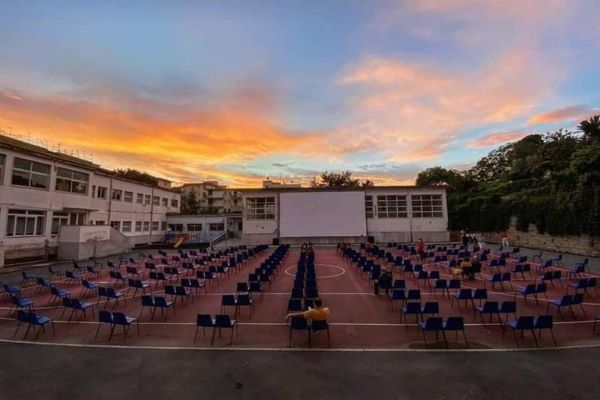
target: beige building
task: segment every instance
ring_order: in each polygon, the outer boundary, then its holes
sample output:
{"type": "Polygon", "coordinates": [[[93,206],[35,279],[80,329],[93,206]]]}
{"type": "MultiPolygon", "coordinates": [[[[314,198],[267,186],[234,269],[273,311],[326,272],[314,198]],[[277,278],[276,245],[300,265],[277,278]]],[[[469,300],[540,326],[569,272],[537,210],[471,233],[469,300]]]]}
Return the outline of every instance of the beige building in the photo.
{"type": "Polygon", "coordinates": [[[216,181],[204,181],[204,182],[184,184],[181,188],[182,197],[186,195],[192,190],[196,193],[200,209],[198,214],[230,214],[241,213],[243,209],[242,204],[242,193],[235,189],[230,189],[225,185],[220,184],[216,181]]]}

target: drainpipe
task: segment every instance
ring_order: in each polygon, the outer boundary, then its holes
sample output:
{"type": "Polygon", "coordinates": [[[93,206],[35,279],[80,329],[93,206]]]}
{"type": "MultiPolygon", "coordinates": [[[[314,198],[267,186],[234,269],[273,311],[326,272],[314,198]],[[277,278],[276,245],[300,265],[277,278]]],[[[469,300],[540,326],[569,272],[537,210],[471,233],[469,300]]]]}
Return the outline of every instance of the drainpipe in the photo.
{"type": "Polygon", "coordinates": [[[149,230],[148,245],[151,245],[152,243],[152,231],[153,219],[154,199],[154,187],[152,187],[151,192],[151,201],[150,206],[151,204],[150,217],[150,225],[149,230]]]}
{"type": "Polygon", "coordinates": [[[107,194],[109,203],[108,206],[108,219],[107,223],[110,228],[111,224],[111,220],[112,202],[112,197],[113,183],[113,179],[111,175],[109,183],[109,189],[107,194]]]}

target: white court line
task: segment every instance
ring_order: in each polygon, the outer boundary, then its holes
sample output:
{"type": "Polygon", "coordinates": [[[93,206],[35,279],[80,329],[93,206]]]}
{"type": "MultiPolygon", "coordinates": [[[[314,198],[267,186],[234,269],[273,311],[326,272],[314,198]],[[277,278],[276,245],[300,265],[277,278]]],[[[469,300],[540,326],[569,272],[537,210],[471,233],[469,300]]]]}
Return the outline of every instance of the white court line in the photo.
{"type": "Polygon", "coordinates": [[[569,346],[528,348],[503,348],[481,349],[466,348],[458,349],[428,349],[392,348],[320,348],[258,347],[254,348],[248,347],[231,347],[181,346],[156,346],[124,345],[82,344],[66,343],[36,342],[21,340],[0,339],[0,343],[40,346],[78,348],[118,349],[127,350],[181,350],[188,351],[192,350],[201,351],[222,351],[261,352],[344,352],[352,353],[355,352],[375,352],[420,353],[487,353],[532,352],[596,348],[600,348],[600,344],[579,345],[569,346]]]}
{"type": "MultiPolygon", "coordinates": [[[[339,322],[329,322],[330,326],[370,327],[415,327],[416,323],[361,323],[339,322]]],[[[289,326],[288,322],[237,322],[241,326],[257,326],[262,327],[285,326],[289,326]]],[[[140,322],[139,325],[146,325],[191,326],[195,326],[196,322],[158,322],[140,322]]],[[[71,324],[75,325],[84,324],[91,324],[98,325],[99,321],[88,321],[84,320],[80,321],[74,320],[70,321],[66,320],[54,320],[55,323],[60,324],[71,324]]],[[[593,324],[595,320],[580,320],[578,321],[555,321],[554,325],[568,325],[589,324],[593,324]]],[[[485,324],[481,323],[465,323],[464,326],[475,327],[489,327],[500,326],[499,322],[490,322],[485,324]]],[[[1,321],[16,321],[16,318],[0,317],[1,321]]]]}

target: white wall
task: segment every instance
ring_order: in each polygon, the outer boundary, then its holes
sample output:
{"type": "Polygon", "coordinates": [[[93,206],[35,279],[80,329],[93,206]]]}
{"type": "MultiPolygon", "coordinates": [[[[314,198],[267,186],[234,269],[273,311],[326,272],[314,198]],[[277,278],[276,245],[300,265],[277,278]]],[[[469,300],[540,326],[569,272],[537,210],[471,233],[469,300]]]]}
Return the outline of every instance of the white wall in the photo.
{"type": "Polygon", "coordinates": [[[46,245],[55,250],[60,237],[51,234],[52,211],[61,212],[67,209],[87,210],[87,222],[104,221],[108,225],[110,208],[110,219],[114,221],[132,221],[132,232],[123,234],[133,237],[135,243],[160,240],[165,231],[147,232],[135,232],[135,221],[158,221],[161,229],[160,223],[166,220],[166,213],[178,213],[180,209],[180,194],[172,191],[153,187],[107,176],[104,172],[80,166],[74,166],[57,160],[40,157],[0,147],[0,153],[6,156],[3,179],[0,180],[0,240],[8,258],[28,257],[39,253],[46,245]],[[11,185],[14,157],[26,159],[50,165],[49,188],[45,190],[11,185]],[[6,228],[8,209],[28,209],[46,212],[45,219],[44,235],[11,237],[6,237],[6,228]],[[58,167],[65,168],[89,174],[87,194],[68,193],[55,190],[56,172],[58,167]],[[133,202],[111,201],[111,179],[113,188],[134,192],[133,202]],[[159,196],[161,200],[158,206],[136,204],[137,193],[159,196]],[[92,191],[94,186],[102,186],[107,188],[107,199],[93,198],[92,191]],[[168,207],[163,207],[162,198],[168,198],[168,207]],[[171,207],[171,199],[177,199],[177,207],[171,207]]]}

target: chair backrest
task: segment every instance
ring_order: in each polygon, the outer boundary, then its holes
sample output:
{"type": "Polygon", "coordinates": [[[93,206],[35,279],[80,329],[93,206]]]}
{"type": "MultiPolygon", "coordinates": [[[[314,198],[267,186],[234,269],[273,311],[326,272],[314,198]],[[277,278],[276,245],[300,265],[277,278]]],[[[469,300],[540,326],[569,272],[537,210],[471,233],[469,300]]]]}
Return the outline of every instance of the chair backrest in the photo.
{"type": "Polygon", "coordinates": [[[429,275],[429,279],[439,279],[440,277],[440,272],[438,271],[430,271],[429,275]]]}
{"type": "Polygon", "coordinates": [[[106,290],[107,296],[112,297],[116,297],[117,295],[115,289],[111,288],[107,288],[106,290]]]}
{"type": "Polygon", "coordinates": [[[221,304],[224,305],[235,305],[235,296],[233,295],[229,295],[229,294],[227,295],[222,295],[222,300],[221,304]]]}
{"type": "Polygon", "coordinates": [[[129,323],[127,320],[127,318],[124,313],[120,312],[113,312],[112,314],[113,322],[114,324],[125,325],[129,325],[129,323]]]}
{"type": "Polygon", "coordinates": [[[100,297],[104,297],[107,296],[107,291],[105,287],[101,286],[100,286],[96,289],[98,289],[98,294],[100,297]]]}
{"type": "Polygon", "coordinates": [[[426,302],[422,310],[423,313],[426,314],[439,314],[439,303],[437,302],[426,302]]]}
{"type": "Polygon", "coordinates": [[[535,291],[538,293],[542,293],[547,292],[547,284],[543,283],[538,283],[535,289],[535,291]]]}
{"type": "Polygon", "coordinates": [[[245,282],[238,282],[236,286],[236,291],[239,292],[247,292],[248,290],[248,284],[245,282]]]}
{"type": "Polygon", "coordinates": [[[308,329],[308,322],[304,317],[300,316],[296,316],[291,318],[290,323],[290,329],[300,330],[304,330],[308,329]]]}
{"type": "Polygon", "coordinates": [[[187,296],[188,294],[188,293],[185,288],[186,287],[181,286],[177,286],[176,285],[175,290],[176,295],[180,295],[187,296]]]}
{"type": "Polygon", "coordinates": [[[501,280],[504,281],[511,281],[511,273],[509,272],[504,272],[502,275],[501,280]]]}
{"type": "Polygon", "coordinates": [[[459,299],[470,299],[474,296],[473,295],[472,289],[460,289],[458,296],[459,299]]]}
{"type": "Polygon", "coordinates": [[[445,327],[446,330],[464,330],[464,321],[463,317],[448,317],[445,327]]]}
{"type": "Polygon", "coordinates": [[[495,313],[499,312],[499,305],[497,301],[486,301],[483,306],[482,312],[487,313],[495,313]]]}
{"type": "Polygon", "coordinates": [[[408,289],[407,298],[409,300],[420,300],[421,298],[421,291],[418,289],[410,289],[409,291],[408,289]]]}
{"type": "Polygon", "coordinates": [[[475,289],[473,293],[473,299],[486,299],[488,298],[488,294],[487,289],[483,289],[479,288],[481,289],[475,289]]]}
{"type": "Polygon", "coordinates": [[[459,279],[450,279],[448,284],[448,288],[451,289],[460,289],[461,287],[461,280],[459,279]]]}
{"type": "Polygon", "coordinates": [[[505,301],[501,303],[501,304],[499,312],[504,313],[516,313],[517,306],[515,301],[505,301]]]}
{"type": "Polygon", "coordinates": [[[100,310],[98,316],[99,314],[99,322],[104,323],[111,323],[113,322],[112,318],[112,314],[108,311],[100,310]]]}
{"type": "Polygon", "coordinates": [[[148,295],[142,295],[141,298],[142,306],[154,306],[154,301],[152,296],[148,295]]]}
{"type": "Polygon", "coordinates": [[[161,296],[155,296],[153,300],[154,300],[154,305],[157,307],[169,307],[165,298],[161,296]]]}
{"type": "Polygon", "coordinates": [[[170,295],[174,295],[176,294],[174,286],[166,285],[164,286],[165,294],[170,295]]]}
{"type": "Polygon", "coordinates": [[[393,288],[396,289],[404,289],[406,286],[405,280],[400,280],[398,279],[394,281],[393,288]]]}
{"type": "Polygon", "coordinates": [[[435,282],[434,288],[439,289],[443,289],[447,288],[447,280],[441,279],[437,279],[435,282]]]}
{"type": "Polygon", "coordinates": [[[231,328],[232,326],[232,322],[229,316],[230,315],[216,315],[215,318],[215,326],[221,328],[231,328]]]}
{"type": "Polygon", "coordinates": [[[552,329],[553,327],[553,317],[550,315],[540,315],[535,319],[534,328],[537,329],[552,329]]]}
{"type": "Polygon", "coordinates": [[[404,312],[408,314],[421,314],[421,310],[422,310],[420,302],[408,302],[405,307],[405,311],[404,312]]]}
{"type": "Polygon", "coordinates": [[[424,329],[427,330],[442,330],[443,328],[443,319],[440,317],[428,317],[425,323],[424,329]]]}
{"type": "Polygon", "coordinates": [[[62,303],[64,307],[71,308],[73,307],[72,302],[72,300],[68,297],[63,297],[62,299],[62,303]]]}
{"type": "Polygon", "coordinates": [[[198,314],[197,317],[197,326],[202,327],[212,327],[214,324],[211,315],[207,314],[198,314]]]}
{"type": "Polygon", "coordinates": [[[241,294],[237,296],[237,301],[238,305],[249,305],[251,304],[251,300],[249,295],[247,294],[241,294]]]}
{"type": "Polygon", "coordinates": [[[520,316],[517,321],[516,328],[517,329],[533,329],[534,325],[534,317],[532,316],[520,316]]]}
{"type": "Polygon", "coordinates": [[[576,293],[578,294],[574,294],[572,298],[572,305],[579,305],[583,303],[583,293],[576,293]]]}

